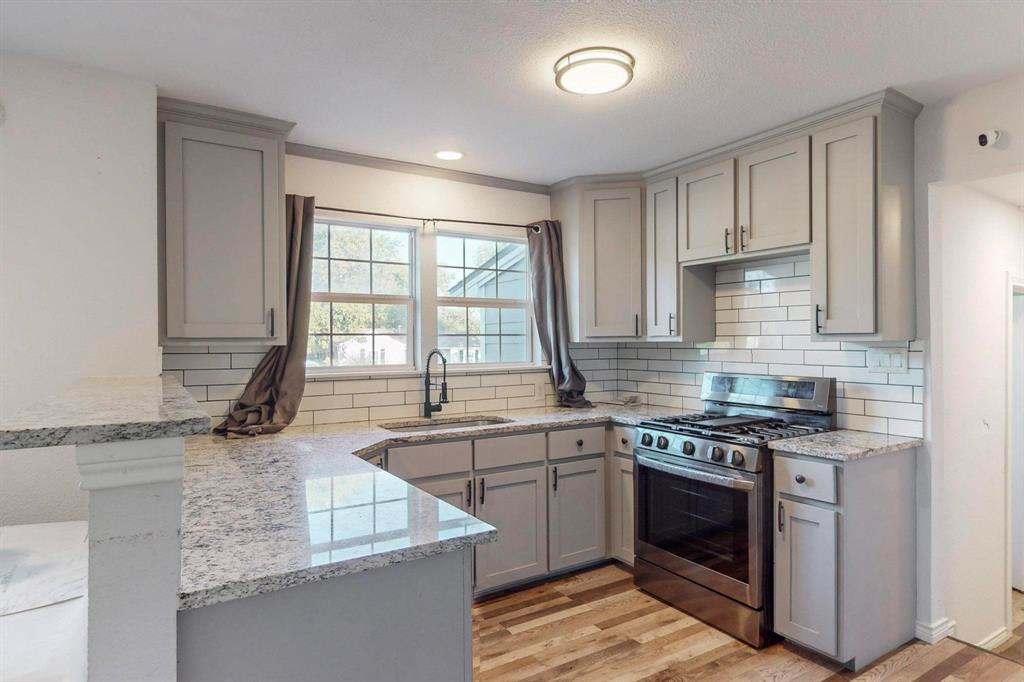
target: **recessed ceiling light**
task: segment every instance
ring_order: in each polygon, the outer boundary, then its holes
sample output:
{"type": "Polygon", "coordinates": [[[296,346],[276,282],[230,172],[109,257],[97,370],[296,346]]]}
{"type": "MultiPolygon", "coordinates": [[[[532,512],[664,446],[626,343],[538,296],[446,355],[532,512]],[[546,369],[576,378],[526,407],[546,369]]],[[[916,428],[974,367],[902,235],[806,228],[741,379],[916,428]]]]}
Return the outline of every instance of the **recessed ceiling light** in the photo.
{"type": "Polygon", "coordinates": [[[442,150],[438,151],[434,154],[437,159],[447,161],[454,161],[463,158],[463,154],[461,152],[452,150],[442,150]]]}
{"type": "Polygon", "coordinates": [[[607,47],[591,47],[573,51],[560,58],[554,66],[556,86],[568,92],[583,95],[602,94],[612,92],[623,88],[632,80],[635,61],[632,55],[620,49],[607,47]]]}

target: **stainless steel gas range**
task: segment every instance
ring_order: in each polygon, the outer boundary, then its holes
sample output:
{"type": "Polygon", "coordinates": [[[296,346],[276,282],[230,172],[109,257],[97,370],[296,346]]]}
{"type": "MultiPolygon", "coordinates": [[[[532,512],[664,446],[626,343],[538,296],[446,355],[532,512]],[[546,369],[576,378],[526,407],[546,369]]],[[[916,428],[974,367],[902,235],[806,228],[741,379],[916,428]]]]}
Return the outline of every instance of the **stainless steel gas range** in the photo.
{"type": "Polygon", "coordinates": [[[636,550],[635,583],[643,590],[758,648],[771,640],[771,509],[772,489],[770,441],[834,429],[835,379],[705,373],[702,388],[705,412],[649,420],[639,423],[635,450],[636,550]]]}

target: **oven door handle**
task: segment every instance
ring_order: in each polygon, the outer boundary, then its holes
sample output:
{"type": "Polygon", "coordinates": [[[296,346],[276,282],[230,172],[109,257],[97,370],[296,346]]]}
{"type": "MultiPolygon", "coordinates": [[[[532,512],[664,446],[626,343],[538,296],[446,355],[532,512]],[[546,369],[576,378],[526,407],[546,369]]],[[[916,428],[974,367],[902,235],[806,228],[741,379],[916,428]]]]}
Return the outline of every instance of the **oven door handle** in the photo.
{"type": "Polygon", "coordinates": [[[752,491],[755,487],[753,482],[744,479],[707,472],[700,469],[673,465],[664,461],[654,459],[641,455],[635,455],[636,461],[640,465],[666,473],[690,479],[709,483],[743,491],[752,491]]]}

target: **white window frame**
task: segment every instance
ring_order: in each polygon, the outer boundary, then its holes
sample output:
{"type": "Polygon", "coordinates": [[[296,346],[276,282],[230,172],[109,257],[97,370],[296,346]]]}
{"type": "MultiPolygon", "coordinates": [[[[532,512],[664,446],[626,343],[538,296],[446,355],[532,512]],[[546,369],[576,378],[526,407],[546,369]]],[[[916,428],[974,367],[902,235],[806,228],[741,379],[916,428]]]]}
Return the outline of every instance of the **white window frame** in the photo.
{"type": "MultiPolygon", "coordinates": [[[[317,367],[306,367],[307,376],[313,378],[324,378],[332,376],[406,372],[415,371],[416,367],[417,330],[416,323],[418,267],[417,268],[419,234],[416,228],[409,226],[372,223],[342,219],[317,214],[314,218],[314,223],[361,228],[371,230],[404,232],[410,235],[409,271],[410,293],[406,295],[338,293],[334,292],[311,292],[310,302],[381,304],[405,304],[407,309],[406,330],[407,343],[406,348],[406,362],[401,364],[378,364],[317,367]]],[[[370,269],[372,279],[372,263],[389,263],[389,261],[373,261],[371,238],[370,269]]]]}
{"type": "MultiPolygon", "coordinates": [[[[525,299],[486,298],[436,296],[436,303],[432,311],[434,323],[434,348],[438,345],[441,334],[437,330],[437,319],[439,308],[444,307],[510,308],[524,310],[526,319],[525,344],[528,356],[525,361],[515,362],[471,363],[457,363],[449,360],[448,370],[454,369],[470,371],[475,370],[517,369],[534,368],[540,366],[538,359],[540,355],[535,330],[534,310],[532,298],[531,276],[528,241],[525,237],[515,237],[504,234],[496,234],[492,232],[440,229],[436,235],[481,240],[521,243],[527,246],[526,269],[524,273],[527,282],[525,299]]],[[[435,245],[433,269],[435,282],[438,265],[435,245]]]]}
{"type": "Polygon", "coordinates": [[[409,314],[408,321],[407,363],[403,365],[375,365],[306,367],[307,378],[316,379],[422,375],[422,362],[428,352],[438,346],[438,308],[442,306],[497,308],[519,308],[526,311],[526,334],[527,361],[518,362],[474,363],[449,363],[448,372],[453,374],[495,371],[534,370],[546,367],[536,334],[531,282],[529,250],[526,263],[527,299],[442,297],[437,295],[437,252],[436,239],[438,235],[529,244],[525,237],[508,235],[508,228],[488,228],[454,229],[438,228],[435,224],[417,225],[352,220],[316,213],[314,223],[336,224],[371,229],[411,232],[410,266],[411,292],[409,296],[374,294],[311,293],[311,302],[318,301],[346,303],[406,303],[409,314]]]}

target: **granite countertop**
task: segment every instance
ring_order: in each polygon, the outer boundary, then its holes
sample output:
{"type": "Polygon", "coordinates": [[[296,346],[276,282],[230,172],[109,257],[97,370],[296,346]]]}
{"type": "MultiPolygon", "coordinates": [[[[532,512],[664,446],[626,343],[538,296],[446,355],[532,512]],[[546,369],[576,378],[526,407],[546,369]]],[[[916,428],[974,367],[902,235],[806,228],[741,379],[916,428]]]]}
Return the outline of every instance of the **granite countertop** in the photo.
{"type": "Polygon", "coordinates": [[[600,405],[589,409],[546,408],[487,413],[513,420],[507,423],[424,432],[395,433],[369,422],[313,427],[293,427],[279,433],[247,439],[229,439],[208,435],[186,439],[182,534],[182,568],[178,608],[184,610],[283,589],[287,587],[404,562],[496,539],[495,528],[364,461],[364,457],[398,444],[610,423],[634,424],[647,417],[678,412],[664,407],[600,405]]]}
{"type": "Polygon", "coordinates": [[[0,450],[9,450],[68,445],[78,445],[187,436],[210,431],[210,417],[177,381],[170,377],[148,377],[98,378],[82,379],[64,391],[0,421],[0,450]]]}
{"type": "Polygon", "coordinates": [[[915,448],[923,444],[923,439],[918,438],[881,434],[844,429],[773,441],[768,444],[773,450],[804,455],[841,462],[853,461],[873,456],[915,448]]]}

